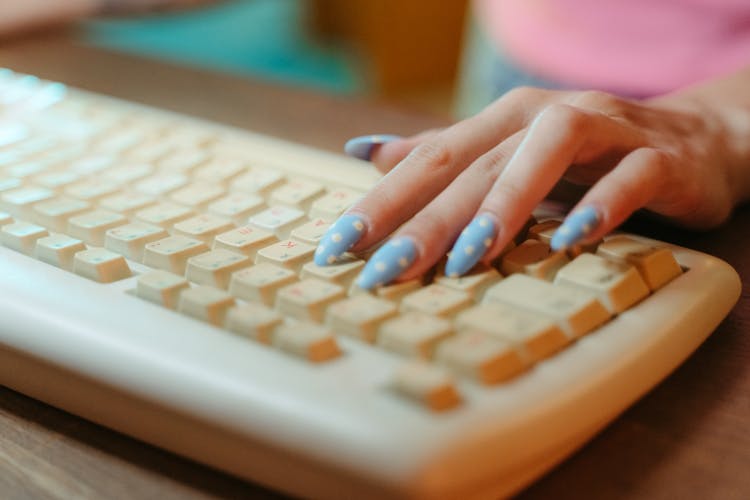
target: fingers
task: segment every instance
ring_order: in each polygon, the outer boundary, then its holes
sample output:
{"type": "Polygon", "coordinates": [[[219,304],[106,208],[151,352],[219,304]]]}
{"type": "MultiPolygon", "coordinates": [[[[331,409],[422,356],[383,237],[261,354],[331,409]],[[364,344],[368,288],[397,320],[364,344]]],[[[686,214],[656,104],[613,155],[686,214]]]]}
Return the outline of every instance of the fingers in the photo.
{"type": "Polygon", "coordinates": [[[465,170],[439,195],[400,229],[391,241],[397,240],[402,242],[396,249],[387,244],[374,254],[361,274],[358,285],[363,288],[369,288],[397,277],[401,280],[407,280],[422,274],[435,264],[446,252],[450,244],[476,213],[477,208],[497,177],[523,138],[523,131],[520,131],[481,157],[465,170]],[[406,265],[402,267],[398,266],[399,262],[406,265]]]}
{"type": "Polygon", "coordinates": [[[469,165],[479,156],[497,144],[498,137],[503,138],[508,130],[514,132],[520,126],[511,108],[508,112],[491,114],[484,112],[435,134],[432,138],[416,147],[372,189],[369,194],[357,203],[338,221],[332,226],[321,241],[316,256],[316,262],[322,265],[329,263],[346,250],[359,251],[377,243],[414,215],[436,197],[469,165]],[[354,222],[361,230],[351,231],[354,222]]]}
{"type": "Polygon", "coordinates": [[[422,143],[433,140],[443,129],[432,129],[407,138],[388,142],[379,147],[375,147],[372,152],[370,159],[379,171],[385,174],[394,168],[399,163],[406,158],[411,151],[422,143]]]}
{"type": "Polygon", "coordinates": [[[588,192],[571,212],[554,234],[550,244],[554,250],[561,250],[588,240],[597,240],[621,224],[635,211],[646,206],[662,191],[662,187],[669,177],[668,171],[671,160],[666,154],[651,148],[639,148],[629,154],[610,172],[599,180],[588,192]]]}
{"type": "Polygon", "coordinates": [[[494,242],[486,251],[483,259],[489,261],[498,255],[519,230],[533,209],[542,201],[571,165],[588,162],[614,150],[633,150],[645,142],[638,132],[616,120],[597,112],[589,112],[569,106],[556,104],[550,106],[537,117],[515,154],[490,191],[479,209],[479,214],[486,214],[497,223],[497,233],[494,242]]]}

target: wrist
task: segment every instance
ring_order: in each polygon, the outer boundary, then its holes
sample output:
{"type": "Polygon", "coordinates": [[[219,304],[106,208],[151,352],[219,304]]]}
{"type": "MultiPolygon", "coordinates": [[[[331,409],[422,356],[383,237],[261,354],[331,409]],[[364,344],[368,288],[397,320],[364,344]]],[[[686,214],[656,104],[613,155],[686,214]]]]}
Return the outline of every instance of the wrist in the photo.
{"type": "Polygon", "coordinates": [[[689,88],[684,91],[655,98],[650,101],[655,105],[691,114],[699,118],[704,125],[703,130],[709,135],[707,160],[723,171],[716,173],[725,176],[733,207],[750,200],[750,100],[727,98],[711,86],[689,88]]]}

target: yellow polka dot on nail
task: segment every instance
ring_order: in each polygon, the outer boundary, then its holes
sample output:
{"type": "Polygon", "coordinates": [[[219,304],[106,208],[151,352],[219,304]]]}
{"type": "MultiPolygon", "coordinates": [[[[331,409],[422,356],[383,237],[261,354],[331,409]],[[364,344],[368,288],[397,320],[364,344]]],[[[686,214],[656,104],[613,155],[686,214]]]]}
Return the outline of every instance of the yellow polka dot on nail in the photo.
{"type": "Polygon", "coordinates": [[[484,241],[484,243],[485,247],[489,248],[492,244],[492,239],[490,238],[486,238],[484,241]]]}
{"type": "Polygon", "coordinates": [[[409,262],[405,257],[401,257],[398,262],[400,267],[405,268],[408,266],[409,262]]]}
{"type": "Polygon", "coordinates": [[[387,266],[382,262],[376,262],[374,266],[376,271],[380,272],[384,272],[385,271],[387,266]]]}
{"type": "Polygon", "coordinates": [[[342,236],[341,233],[335,233],[331,236],[331,240],[334,242],[339,242],[342,240],[342,236]]]}
{"type": "Polygon", "coordinates": [[[360,221],[354,221],[352,224],[355,230],[360,231],[362,231],[364,227],[363,223],[360,221]]]}
{"type": "Polygon", "coordinates": [[[472,255],[474,253],[475,249],[473,245],[468,245],[464,248],[464,252],[468,255],[472,255]]]}
{"type": "Polygon", "coordinates": [[[326,259],[327,263],[331,264],[335,263],[337,259],[336,256],[332,255],[331,255],[326,259]]]}
{"type": "Polygon", "coordinates": [[[481,227],[485,227],[489,224],[488,223],[487,219],[483,218],[482,218],[480,219],[479,220],[479,224],[481,227]]]}

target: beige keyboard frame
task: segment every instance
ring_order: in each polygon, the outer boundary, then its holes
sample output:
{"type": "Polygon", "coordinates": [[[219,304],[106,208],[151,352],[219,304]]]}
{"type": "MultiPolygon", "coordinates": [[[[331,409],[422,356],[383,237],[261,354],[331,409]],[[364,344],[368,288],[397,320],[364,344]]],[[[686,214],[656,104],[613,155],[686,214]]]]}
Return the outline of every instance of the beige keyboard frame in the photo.
{"type": "MultiPolygon", "coordinates": [[[[458,385],[465,404],[439,415],[393,395],[386,387],[402,358],[346,337],[338,338],[345,355],[317,366],[131,296],[136,277],[108,284],[98,284],[0,246],[0,383],[90,420],[158,446],[278,490],[305,497],[348,498],[496,498],[514,493],[571,453],[677,367],[709,335],[737,301],[741,287],[737,273],[723,261],[695,251],[672,246],[675,257],[687,271],[641,303],[510,382],[488,388],[461,380],[458,385]]],[[[361,162],[259,135],[180,117],[196,126],[220,131],[228,150],[304,176],[364,190],[379,178],[375,170],[361,162]]],[[[74,90],[72,99],[100,99],[103,104],[163,112],[74,90]]],[[[135,273],[146,272],[146,267],[132,262],[135,273]]]]}

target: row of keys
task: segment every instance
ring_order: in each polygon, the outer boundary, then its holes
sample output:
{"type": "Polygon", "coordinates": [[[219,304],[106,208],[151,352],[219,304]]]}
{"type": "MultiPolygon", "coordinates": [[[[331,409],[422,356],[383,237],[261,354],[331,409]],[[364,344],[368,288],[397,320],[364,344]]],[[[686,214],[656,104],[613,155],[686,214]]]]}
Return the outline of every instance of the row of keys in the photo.
{"type": "Polygon", "coordinates": [[[22,222],[12,222],[9,216],[0,214],[0,242],[5,246],[11,249],[34,257],[42,261],[60,268],[71,271],[83,277],[96,281],[106,283],[116,281],[130,277],[132,273],[126,261],[123,256],[102,248],[88,248],[81,240],[62,234],[51,234],[45,229],[39,226],[22,222]],[[10,222],[2,226],[1,222],[10,222]]]}

